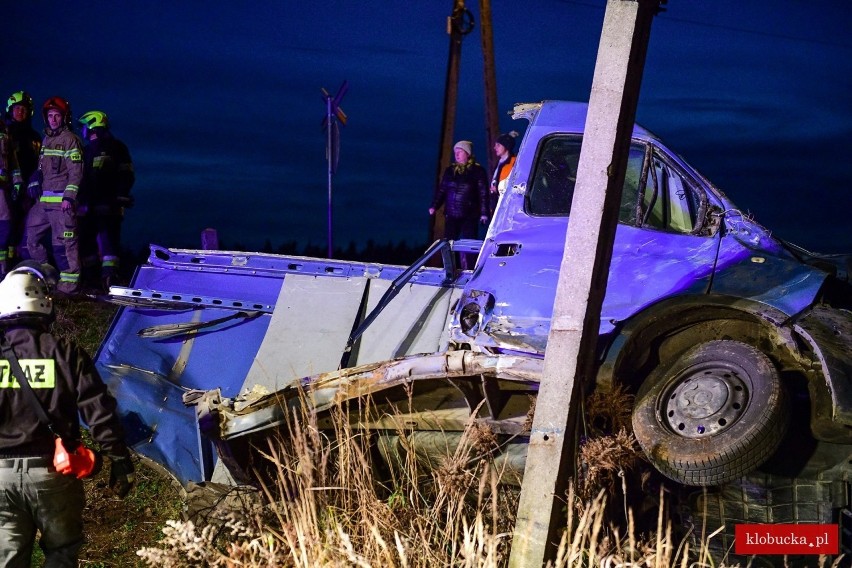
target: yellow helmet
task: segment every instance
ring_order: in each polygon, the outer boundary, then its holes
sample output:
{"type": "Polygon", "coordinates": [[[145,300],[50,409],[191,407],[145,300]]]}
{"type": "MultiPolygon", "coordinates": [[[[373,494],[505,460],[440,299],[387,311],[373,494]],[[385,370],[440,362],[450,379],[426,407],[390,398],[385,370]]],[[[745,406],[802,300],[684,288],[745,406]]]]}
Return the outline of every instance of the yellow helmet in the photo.
{"type": "Polygon", "coordinates": [[[83,127],[88,129],[101,128],[109,128],[109,123],[108,116],[104,112],[95,110],[84,113],[78,120],[78,121],[83,127]]]}
{"type": "Polygon", "coordinates": [[[25,91],[18,91],[11,94],[7,100],[6,113],[10,115],[13,105],[23,105],[27,110],[28,114],[28,118],[31,118],[34,110],[32,97],[25,91]]]}

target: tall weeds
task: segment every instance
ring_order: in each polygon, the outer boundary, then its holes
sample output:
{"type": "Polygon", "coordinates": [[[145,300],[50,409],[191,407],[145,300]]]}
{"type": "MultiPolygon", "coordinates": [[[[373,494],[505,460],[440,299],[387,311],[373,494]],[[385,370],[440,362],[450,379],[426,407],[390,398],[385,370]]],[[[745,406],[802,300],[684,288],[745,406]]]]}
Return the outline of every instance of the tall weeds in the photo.
{"type": "MultiPolygon", "coordinates": [[[[507,566],[518,497],[517,485],[501,483],[507,473],[497,466],[492,456],[500,449],[497,437],[483,424],[472,421],[463,433],[453,435],[407,431],[401,423],[394,431],[370,431],[360,419],[374,412],[366,402],[362,408],[337,408],[321,428],[316,415],[306,411],[292,416],[286,433],[256,441],[255,471],[259,498],[254,505],[226,510],[200,527],[188,521],[170,521],[158,546],[137,552],[150,566],[273,567],[347,566],[421,568],[441,566],[483,568],[507,566]],[[421,445],[423,435],[446,441],[442,452],[423,453],[421,445]]],[[[689,544],[677,542],[662,506],[657,510],[656,526],[650,531],[638,529],[626,501],[613,509],[624,512],[621,522],[612,522],[611,493],[628,493],[623,466],[633,439],[623,430],[608,445],[599,441],[594,452],[607,458],[587,468],[585,495],[595,483],[602,488],[588,498],[571,488],[565,498],[566,522],[553,566],[557,568],[596,566],[625,567],[713,566],[712,562],[690,563],[689,544]]]]}

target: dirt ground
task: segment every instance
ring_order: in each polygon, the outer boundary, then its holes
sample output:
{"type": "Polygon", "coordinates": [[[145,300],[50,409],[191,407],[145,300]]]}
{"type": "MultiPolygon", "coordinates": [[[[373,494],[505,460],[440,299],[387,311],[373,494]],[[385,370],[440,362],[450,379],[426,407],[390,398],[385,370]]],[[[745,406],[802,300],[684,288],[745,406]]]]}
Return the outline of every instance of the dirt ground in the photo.
{"type": "Polygon", "coordinates": [[[180,519],[182,504],[179,488],[161,474],[136,460],[136,484],[125,499],[121,500],[114,496],[108,487],[109,471],[108,465],[93,479],[84,481],[88,503],[84,512],[85,533],[87,541],[80,554],[80,565],[90,567],[121,567],[146,566],[136,554],[137,549],[148,546],[154,546],[162,536],[162,528],[168,519],[180,519]]]}

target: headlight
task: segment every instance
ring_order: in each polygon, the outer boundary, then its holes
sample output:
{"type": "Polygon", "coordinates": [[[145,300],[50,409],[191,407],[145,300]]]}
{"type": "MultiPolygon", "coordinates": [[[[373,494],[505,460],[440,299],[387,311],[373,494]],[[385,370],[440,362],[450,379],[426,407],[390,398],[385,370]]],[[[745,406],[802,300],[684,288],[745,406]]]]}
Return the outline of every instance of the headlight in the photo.
{"type": "Polygon", "coordinates": [[[454,309],[453,325],[457,331],[469,337],[474,337],[485,330],[493,314],[495,303],[495,298],[491,293],[478,290],[467,290],[462,296],[454,309]]]}
{"type": "Polygon", "coordinates": [[[459,324],[463,333],[472,337],[478,333],[480,329],[482,320],[482,314],[480,306],[475,302],[469,302],[463,306],[459,316],[459,324]]]}

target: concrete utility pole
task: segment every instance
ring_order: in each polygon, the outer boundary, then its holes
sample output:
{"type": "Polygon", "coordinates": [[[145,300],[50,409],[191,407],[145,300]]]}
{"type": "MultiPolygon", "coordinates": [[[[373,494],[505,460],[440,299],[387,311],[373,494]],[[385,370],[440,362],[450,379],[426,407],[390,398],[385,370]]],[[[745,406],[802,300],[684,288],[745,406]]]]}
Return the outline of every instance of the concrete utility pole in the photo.
{"type": "Polygon", "coordinates": [[[595,69],[565,246],[556,293],[542,380],[537,399],[509,565],[515,568],[542,566],[555,557],[567,479],[574,475],[576,459],[576,430],[579,400],[583,393],[582,386],[594,378],[595,350],[600,324],[600,311],[605,292],[627,160],[652,19],[663,0],[608,0],[595,69]]]}
{"type": "Polygon", "coordinates": [[[497,165],[497,158],[493,151],[493,147],[499,134],[499,123],[493,36],[492,32],[490,0],[480,0],[480,30],[483,54],[484,70],[485,125],[486,129],[486,151],[489,177],[497,165]]]}

